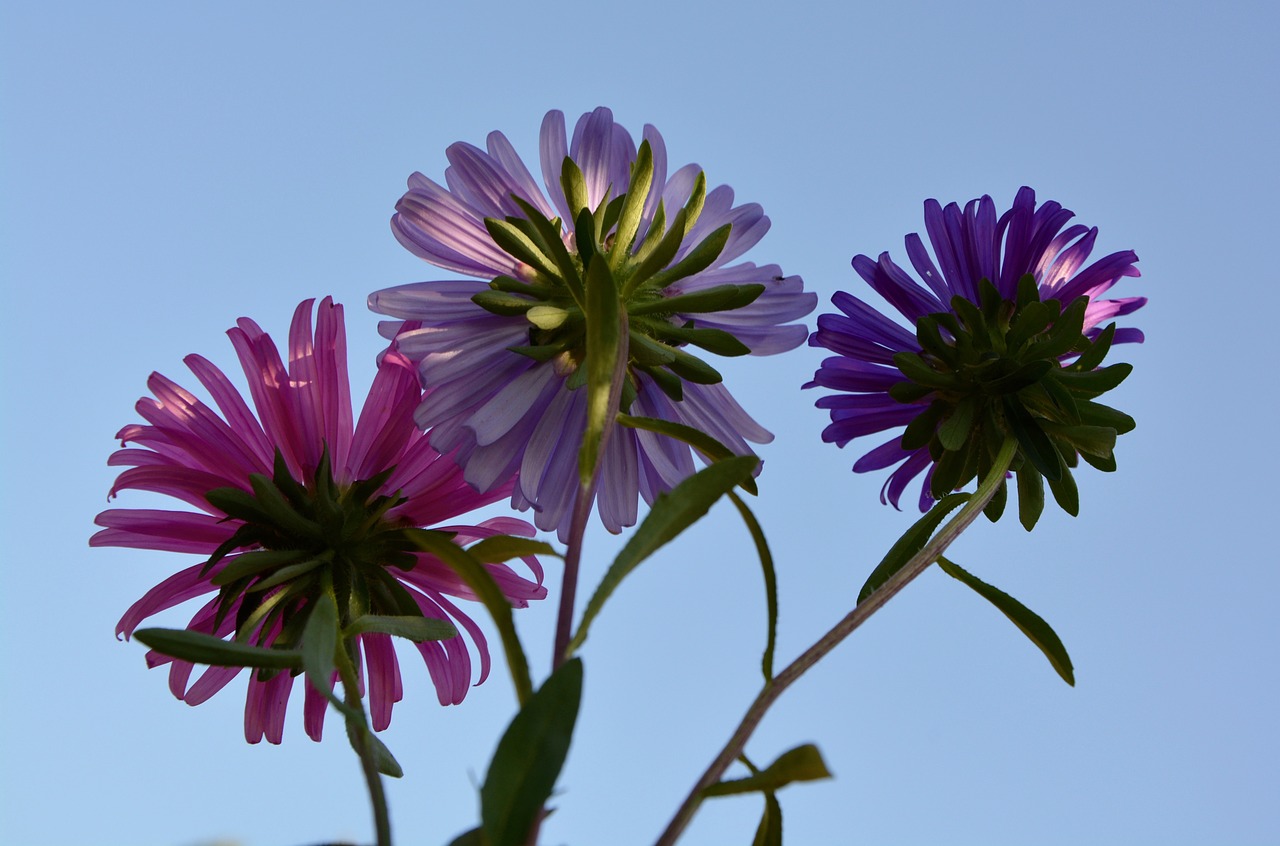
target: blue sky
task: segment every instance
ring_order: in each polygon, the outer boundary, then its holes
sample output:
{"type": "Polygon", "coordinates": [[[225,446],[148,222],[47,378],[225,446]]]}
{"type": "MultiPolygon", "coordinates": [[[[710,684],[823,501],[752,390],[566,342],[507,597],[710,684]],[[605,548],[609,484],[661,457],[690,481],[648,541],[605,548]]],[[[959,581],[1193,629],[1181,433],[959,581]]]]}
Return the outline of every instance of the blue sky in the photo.
{"type": "MultiPolygon", "coordinates": [[[[836,779],[782,792],[789,844],[1263,844],[1280,840],[1275,617],[1274,430],[1275,199],[1280,185],[1276,11],[1268,4],[998,3],[799,4],[784,14],[766,3],[654,3],[631,6],[246,4],[8,4],[0,14],[0,266],[9,308],[2,344],[3,671],[8,682],[0,730],[0,842],[31,844],[292,844],[373,837],[357,766],[338,731],[318,746],[305,738],[296,702],[281,747],[243,743],[241,684],[193,710],[171,698],[162,671],[146,672],[140,646],[113,640],[113,624],[134,599],[186,560],[85,544],[114,473],[104,464],[152,369],[189,383],[180,359],[191,351],[233,368],[224,329],[246,314],[281,339],[297,301],[330,293],[347,305],[354,381],[366,386],[380,341],[362,301],[374,289],[444,276],[398,247],[386,223],[411,171],[441,176],[446,145],[500,129],[530,158],[543,112],[608,106],[635,133],[647,122],[663,131],[673,163],[694,161],[771,215],[774,229],[747,258],[801,274],[821,299],[861,285],[848,266],[854,253],[902,252],[902,235],[922,229],[921,202],[992,195],[1002,207],[1024,183],[1100,228],[1098,251],[1137,250],[1143,275],[1123,289],[1152,299],[1133,319],[1149,341],[1121,352],[1137,369],[1115,398],[1139,423],[1120,443],[1118,474],[1080,473],[1081,517],[1049,513],[1031,536],[1010,520],[980,524],[954,548],[954,559],[1051,620],[1075,659],[1078,686],[1068,689],[1004,618],[941,573],[929,572],[782,699],[748,748],[758,762],[808,740],[819,744],[836,779]]],[[[624,583],[584,649],[587,683],[580,725],[545,843],[650,843],[756,692],[764,613],[757,563],[733,510],[723,506],[624,583]]],[[[805,350],[724,368],[734,395],[773,432],[756,509],[778,558],[781,599],[780,660],[789,660],[849,609],[866,574],[912,518],[877,504],[880,477],[848,472],[859,452],[819,442],[824,416],[800,390],[822,355],[805,350]]],[[[389,789],[400,842],[444,843],[475,820],[475,784],[515,703],[500,672],[456,708],[438,708],[424,671],[406,661],[406,695],[385,738],[408,772],[389,789]]],[[[709,801],[685,843],[748,843],[759,816],[758,798],[709,801]]],[[[555,610],[548,602],[519,616],[528,650],[543,664],[555,610]]],[[[597,579],[620,542],[602,532],[589,536],[585,580],[597,579]]]]}

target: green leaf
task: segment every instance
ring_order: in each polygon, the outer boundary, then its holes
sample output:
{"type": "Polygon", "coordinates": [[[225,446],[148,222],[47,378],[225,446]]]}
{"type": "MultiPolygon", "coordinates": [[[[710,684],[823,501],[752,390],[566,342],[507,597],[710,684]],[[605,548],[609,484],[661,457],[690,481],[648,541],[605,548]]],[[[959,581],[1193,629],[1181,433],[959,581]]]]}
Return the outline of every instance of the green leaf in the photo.
{"type": "Polygon", "coordinates": [[[509,669],[520,702],[524,703],[532,694],[532,684],[525,655],[514,626],[511,606],[484,565],[465,550],[457,546],[449,536],[443,533],[417,529],[405,529],[404,534],[421,550],[434,555],[457,573],[485,606],[499,631],[509,669]]]}
{"type": "Polygon", "coordinates": [[[731,490],[727,495],[736,507],[745,522],[755,544],[763,572],[766,596],[767,620],[767,633],[766,646],[762,659],[762,670],[766,683],[773,681],[773,666],[776,641],[776,631],[778,611],[777,580],[773,559],[761,526],[758,521],[742,499],[731,490]]]}
{"type": "Polygon", "coordinates": [[[751,474],[760,461],[754,455],[728,458],[714,463],[681,482],[670,492],[659,495],[642,524],[633,534],[610,567],[588,603],[577,631],[568,648],[569,655],[577,650],[586,639],[590,626],[607,600],[624,578],[649,556],[707,513],[712,504],[751,474]]]}
{"type": "Polygon", "coordinates": [[[554,262],[534,243],[532,239],[517,226],[510,222],[493,218],[485,218],[483,222],[486,229],[497,246],[518,260],[550,276],[554,277],[558,275],[554,262]]]}
{"type": "Polygon", "coordinates": [[[1074,676],[1071,660],[1062,642],[1047,622],[1014,598],[977,578],[943,556],[937,562],[944,572],[968,586],[990,602],[1021,630],[1036,647],[1041,650],[1059,676],[1068,684],[1074,686],[1074,676]]]}
{"type": "Polygon", "coordinates": [[[133,637],[150,648],[162,654],[183,660],[211,666],[242,667],[265,669],[301,669],[303,665],[302,655],[298,651],[267,648],[226,641],[214,636],[182,629],[147,628],[135,631],[133,637]]]}
{"type": "Polygon", "coordinates": [[[346,636],[350,637],[371,632],[381,633],[403,638],[416,643],[451,639],[459,634],[453,624],[445,620],[421,616],[403,616],[363,615],[352,622],[345,631],[346,636]]]}
{"type": "Polygon", "coordinates": [[[782,846],[782,814],[780,805],[773,791],[764,791],[765,804],[762,818],[753,841],[753,846],[782,846]]]}
{"type": "Polygon", "coordinates": [[[609,421],[611,392],[615,375],[621,376],[618,365],[622,339],[620,321],[620,307],[616,283],[605,261],[594,261],[589,267],[586,283],[586,307],[585,368],[587,377],[586,426],[579,454],[579,481],[584,488],[592,483],[600,457],[604,430],[609,421]]]}
{"type": "Polygon", "coordinates": [[[453,839],[447,846],[488,846],[483,836],[483,830],[478,827],[462,833],[453,839]]]}
{"type": "Polygon", "coordinates": [[[1005,416],[1010,432],[1018,442],[1021,451],[1031,462],[1039,472],[1052,482],[1061,478],[1064,470],[1057,450],[1038,423],[1014,397],[1005,397],[1003,404],[1005,416]]]}
{"type": "Polygon", "coordinates": [[[972,396],[966,396],[958,403],[949,417],[938,429],[937,435],[944,449],[950,451],[960,450],[966,443],[973,427],[978,406],[978,399],[972,396]]]}
{"type": "Polygon", "coordinates": [[[752,350],[729,332],[713,328],[699,328],[695,326],[676,326],[661,320],[647,320],[642,317],[632,321],[633,325],[642,320],[646,333],[659,337],[666,341],[691,344],[718,355],[733,357],[749,354],[752,350]]]}
{"type": "MultiPolygon", "coordinates": [[[[700,453],[708,462],[715,462],[736,455],[729,448],[713,437],[695,428],[682,424],[660,419],[619,414],[616,421],[621,425],[662,434],[685,443],[700,453]]],[[[753,495],[758,495],[758,490],[753,476],[749,475],[741,484],[742,488],[753,495]]]]}
{"type": "Polygon", "coordinates": [[[1117,363],[1104,368],[1088,371],[1063,370],[1056,374],[1056,379],[1070,390],[1091,394],[1096,396],[1111,390],[1123,382],[1133,370],[1133,365],[1126,363],[1117,363]]]}
{"type": "Polygon", "coordinates": [[[793,782],[818,780],[830,778],[831,774],[827,768],[817,747],[812,744],[803,744],[784,753],[766,769],[745,778],[719,782],[704,789],[703,796],[714,797],[766,791],[775,791],[793,782]]]}
{"type": "Polygon", "coordinates": [[[210,579],[211,584],[221,587],[232,583],[242,578],[254,576],[261,572],[301,561],[311,554],[308,550],[257,550],[241,554],[217,574],[210,579]]]}
{"type": "Polygon", "coordinates": [[[339,623],[336,601],[331,591],[325,589],[315,601],[303,632],[300,647],[303,665],[307,680],[316,691],[332,700],[332,679],[336,669],[335,654],[338,647],[339,623]]]}
{"type": "Polygon", "coordinates": [[[1045,503],[1043,481],[1043,477],[1034,468],[1024,464],[1016,473],[1018,490],[1019,520],[1027,532],[1031,531],[1042,514],[1045,503]]]}
{"type": "Polygon", "coordinates": [[[677,263],[655,274],[645,282],[647,287],[664,288],[680,280],[701,272],[713,264],[725,247],[730,236],[732,224],[723,224],[695,246],[677,263]]]}
{"type": "Polygon", "coordinates": [[[510,316],[523,315],[531,308],[538,305],[538,300],[505,292],[492,290],[488,291],[482,291],[472,296],[472,302],[489,312],[497,315],[510,316]]]}
{"type": "Polygon", "coordinates": [[[520,846],[526,842],[533,824],[554,787],[568,752],[580,702],[583,673],[581,659],[571,659],[561,666],[523,706],[512,721],[498,744],[480,792],[482,829],[488,846],[520,846]]]}
{"type": "Polygon", "coordinates": [[[490,563],[504,562],[515,558],[533,555],[546,555],[556,557],[563,557],[548,543],[532,539],[508,535],[496,535],[482,540],[467,548],[468,552],[479,561],[490,563]]]}
{"type": "Polygon", "coordinates": [[[940,500],[902,535],[872,572],[859,592],[857,602],[861,603],[888,580],[925,546],[944,518],[953,510],[968,500],[972,494],[964,493],[952,493],[940,500]]]}
{"type": "Polygon", "coordinates": [[[385,744],[370,730],[355,717],[350,717],[345,722],[348,738],[353,749],[360,755],[360,748],[358,744],[362,741],[368,744],[372,753],[375,767],[381,774],[394,778],[403,778],[403,769],[385,744]]]}

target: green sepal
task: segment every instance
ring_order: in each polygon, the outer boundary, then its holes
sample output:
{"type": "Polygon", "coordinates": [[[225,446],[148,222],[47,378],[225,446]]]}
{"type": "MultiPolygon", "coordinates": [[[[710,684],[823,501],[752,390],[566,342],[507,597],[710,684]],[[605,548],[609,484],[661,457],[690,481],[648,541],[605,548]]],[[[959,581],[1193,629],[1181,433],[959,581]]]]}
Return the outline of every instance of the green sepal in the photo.
{"type": "Polygon", "coordinates": [[[730,357],[748,355],[752,351],[733,335],[723,330],[712,328],[699,328],[692,326],[676,326],[664,321],[639,318],[635,323],[641,322],[647,333],[669,341],[694,345],[714,354],[730,357]]]}
{"type": "Polygon", "coordinates": [[[1031,531],[1039,519],[1043,511],[1045,503],[1043,478],[1039,472],[1025,463],[1020,469],[1016,471],[1019,513],[1019,521],[1027,531],[1031,531]]]}
{"type": "Polygon", "coordinates": [[[586,423],[579,455],[579,481],[584,488],[592,482],[600,459],[604,429],[609,422],[611,391],[620,353],[621,335],[619,293],[614,279],[605,261],[595,261],[588,266],[586,285],[586,314],[585,362],[582,368],[586,371],[586,423]]]}
{"type": "Polygon", "coordinates": [[[979,579],[944,557],[940,557],[937,563],[945,573],[968,586],[993,605],[1021,630],[1036,647],[1043,653],[1059,676],[1069,685],[1074,686],[1074,676],[1072,663],[1063,643],[1048,623],[1016,599],[979,579]]]}
{"type": "Polygon", "coordinates": [[[650,247],[649,238],[635,258],[640,262],[626,282],[623,292],[625,298],[630,299],[635,290],[660,271],[675,257],[682,242],[685,228],[686,212],[682,208],[675,215],[668,230],[650,247]]]}
{"type": "Polygon", "coordinates": [[[723,251],[730,236],[732,224],[725,224],[715,230],[695,246],[677,263],[654,274],[642,283],[647,287],[660,289],[700,272],[711,266],[723,251]]]}
{"type": "Polygon", "coordinates": [[[757,283],[749,284],[726,284],[669,297],[661,297],[632,305],[628,310],[633,315],[655,314],[691,314],[735,310],[751,304],[765,291],[765,286],[757,283]]]}
{"type": "Polygon", "coordinates": [[[531,308],[539,304],[539,300],[531,299],[515,294],[498,291],[490,290],[479,292],[472,296],[472,302],[489,312],[497,315],[510,316],[523,315],[531,308]]]}
{"type": "Polygon", "coordinates": [[[1085,393],[1097,396],[1113,389],[1123,382],[1134,368],[1129,363],[1117,363],[1104,368],[1087,371],[1063,370],[1057,374],[1057,380],[1067,388],[1078,393],[1085,393]]]}
{"type": "Polygon", "coordinates": [[[1015,309],[1020,311],[1032,303],[1040,302],[1039,286],[1033,274],[1028,273],[1019,278],[1015,296],[1015,309]]]}
{"type": "Polygon", "coordinates": [[[900,352],[893,355],[893,363],[907,378],[916,383],[926,387],[947,390],[954,390],[958,384],[954,375],[937,371],[932,368],[917,354],[910,352],[900,352]]]}
{"type": "Polygon", "coordinates": [[[1007,348],[1010,353],[1016,353],[1028,340],[1046,330],[1049,326],[1054,316],[1051,309],[1043,303],[1036,301],[1023,306],[1014,320],[1006,337],[1007,348]]]}
{"type": "Polygon", "coordinates": [[[895,383],[888,390],[889,395],[898,402],[904,404],[910,404],[915,403],[935,393],[933,389],[908,380],[895,383]]]}
{"type": "Polygon", "coordinates": [[[585,302],[582,279],[579,272],[579,268],[562,239],[558,220],[554,222],[545,218],[539,210],[513,193],[512,198],[522,210],[536,231],[536,242],[543,251],[552,258],[559,272],[558,276],[566,286],[577,305],[581,308],[585,302]]]}
{"type": "Polygon", "coordinates": [[[629,327],[628,339],[630,356],[637,364],[648,367],[666,366],[675,360],[675,355],[670,347],[649,337],[639,328],[629,327]]]}
{"type": "Polygon", "coordinates": [[[793,782],[820,780],[832,777],[817,747],[813,744],[803,744],[784,753],[768,767],[745,778],[723,781],[709,786],[701,792],[705,798],[766,791],[775,791],[793,782]]]}
{"type": "Polygon", "coordinates": [[[916,335],[923,351],[937,358],[949,369],[954,368],[958,362],[957,350],[944,339],[939,328],[939,315],[931,315],[918,319],[916,335]]]}
{"type": "Polygon", "coordinates": [[[511,606],[487,569],[469,553],[456,545],[448,535],[427,530],[408,529],[404,532],[420,550],[434,555],[457,573],[485,606],[498,629],[519,701],[524,703],[532,693],[532,684],[524,651],[515,629],[511,606]]]}
{"type": "Polygon", "coordinates": [[[717,384],[723,381],[722,375],[713,367],[701,359],[677,347],[669,347],[674,359],[666,366],[675,374],[687,381],[699,384],[717,384]]]}
{"type": "Polygon", "coordinates": [[[679,402],[683,400],[683,381],[673,373],[660,366],[642,366],[639,368],[649,375],[664,394],[674,401],[679,402]]]}
{"type": "Polygon", "coordinates": [[[584,207],[578,213],[574,221],[574,236],[578,254],[585,272],[589,275],[593,260],[600,252],[595,218],[588,209],[584,207]]]}
{"type": "Polygon", "coordinates": [[[1012,394],[1037,383],[1051,370],[1056,366],[1054,362],[1043,360],[1029,362],[1017,368],[1014,372],[994,380],[983,385],[984,391],[992,395],[1012,394]]]}
{"type": "Polygon", "coordinates": [[[558,270],[554,263],[522,229],[513,222],[494,218],[484,218],[484,225],[490,236],[498,247],[521,262],[553,278],[559,275],[558,270]]]}
{"type": "Polygon", "coordinates": [[[1080,455],[1081,459],[1091,466],[1103,472],[1115,472],[1117,468],[1117,463],[1114,455],[1105,458],[1082,452],[1080,455]]]}
{"type": "Polygon", "coordinates": [[[549,361],[569,349],[569,345],[565,343],[558,343],[547,345],[519,346],[507,347],[508,351],[525,356],[539,362],[549,361]]]}
{"type": "Polygon", "coordinates": [[[938,439],[945,450],[952,451],[961,449],[968,440],[974,425],[975,419],[979,405],[979,400],[972,396],[965,396],[955,407],[949,417],[937,430],[938,439]]]}
{"type": "Polygon", "coordinates": [[[914,556],[922,550],[947,515],[971,497],[970,493],[953,493],[942,498],[924,515],[910,527],[890,549],[883,559],[872,571],[858,594],[857,603],[861,603],[902,568],[914,556]]]}
{"type": "Polygon", "coordinates": [[[326,550],[320,554],[308,560],[282,567],[270,575],[255,582],[245,590],[248,592],[259,592],[267,590],[300,577],[330,563],[333,557],[332,550],[326,550]]]}
{"type": "Polygon", "coordinates": [[[385,634],[406,639],[416,643],[445,640],[458,636],[458,631],[454,625],[446,620],[422,616],[404,616],[364,615],[351,622],[344,632],[345,636],[350,637],[372,632],[385,634]]]}
{"type": "Polygon", "coordinates": [[[738,510],[752,537],[762,567],[766,598],[767,628],[766,645],[762,657],[762,671],[766,684],[771,683],[774,676],[774,663],[778,610],[778,601],[776,572],[771,552],[761,526],[745,502],[731,490],[727,495],[738,510]]]}
{"type": "Polygon", "coordinates": [[[654,175],[652,153],[648,140],[643,140],[638,150],[635,161],[631,165],[630,180],[625,197],[625,201],[621,208],[609,259],[611,267],[616,273],[629,255],[642,218],[645,203],[651,188],[654,175]]]}
{"type": "Polygon", "coordinates": [[[482,829],[487,846],[520,846],[527,841],[532,826],[555,786],[569,749],[580,703],[583,675],[581,659],[571,659],[556,670],[518,712],[499,741],[480,792],[482,829]]]}
{"type": "Polygon", "coordinates": [[[262,572],[298,562],[312,555],[308,550],[256,550],[241,554],[210,579],[211,584],[222,587],[240,579],[255,576],[262,572]]]}
{"type": "Polygon", "coordinates": [[[1046,476],[1052,494],[1055,500],[1062,509],[1072,516],[1078,516],[1079,510],[1079,496],[1077,487],[1070,469],[1060,464],[1061,469],[1060,476],[1056,479],[1046,476]]]}
{"type": "Polygon", "coordinates": [[[755,455],[723,458],[684,480],[669,492],[659,494],[648,514],[610,566],[584,610],[582,619],[567,651],[571,655],[585,642],[591,625],[607,600],[625,577],[647,558],[703,516],[718,499],[738,485],[754,471],[760,461],[755,455]]]}
{"type": "Polygon", "coordinates": [[[570,317],[570,312],[558,306],[535,304],[524,311],[526,319],[532,324],[540,329],[547,330],[554,330],[563,325],[570,317]]]}
{"type": "Polygon", "coordinates": [[[1055,447],[1038,423],[1015,398],[1005,397],[1003,401],[1006,422],[1010,433],[1018,442],[1021,453],[1031,461],[1035,468],[1051,481],[1060,478],[1063,471],[1060,457],[1055,447]]]}
{"type": "Polygon", "coordinates": [[[589,199],[584,177],[579,166],[567,155],[562,162],[560,181],[570,212],[576,223],[577,217],[581,211],[588,209],[589,199]]]}
{"type": "Polygon", "coordinates": [[[1079,402],[1080,420],[1083,424],[1113,428],[1119,436],[1134,430],[1136,424],[1132,417],[1116,409],[1088,400],[1079,402]]]}
{"type": "MultiPolygon", "coordinates": [[[[619,414],[617,418],[618,423],[629,428],[644,430],[667,436],[682,442],[696,450],[710,463],[733,457],[735,453],[715,438],[698,429],[682,424],[656,418],[641,417],[619,414]]],[[[749,476],[740,484],[742,488],[753,495],[758,495],[758,490],[753,476],[749,476]]]]}
{"type": "Polygon", "coordinates": [[[1070,366],[1068,370],[1081,371],[1091,371],[1100,366],[1111,347],[1116,330],[1116,324],[1112,323],[1102,331],[1070,366]]]}
{"type": "Polygon", "coordinates": [[[1050,437],[1064,441],[1080,453],[1096,456],[1104,459],[1112,456],[1117,436],[1115,430],[1109,427],[1077,425],[1073,426],[1054,423],[1050,421],[1041,421],[1041,426],[1050,437]]]}
{"type": "Polygon", "coordinates": [[[265,514],[268,521],[278,527],[286,534],[295,537],[319,538],[323,536],[319,524],[305,517],[298,512],[272,480],[261,474],[250,474],[249,479],[254,492],[254,499],[265,514]]]}
{"type": "Polygon", "coordinates": [[[151,649],[164,655],[194,663],[212,666],[300,670],[303,664],[302,655],[298,651],[259,647],[225,640],[212,635],[180,629],[145,628],[134,631],[133,637],[151,649]]]}
{"type": "Polygon", "coordinates": [[[904,430],[901,440],[901,445],[904,450],[915,450],[928,446],[933,439],[939,422],[946,409],[946,403],[936,400],[910,421],[904,430]]]}

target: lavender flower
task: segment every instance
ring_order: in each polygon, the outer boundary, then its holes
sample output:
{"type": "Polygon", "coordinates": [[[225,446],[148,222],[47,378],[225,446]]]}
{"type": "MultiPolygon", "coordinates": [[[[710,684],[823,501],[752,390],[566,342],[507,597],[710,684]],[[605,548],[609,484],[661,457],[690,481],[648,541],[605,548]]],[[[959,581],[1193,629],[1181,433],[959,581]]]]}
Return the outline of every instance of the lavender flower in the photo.
{"type": "Polygon", "coordinates": [[[897,465],[882,488],[881,500],[896,506],[909,481],[927,470],[919,501],[920,509],[981,473],[984,457],[1008,433],[1019,437],[1021,452],[1014,464],[1037,467],[1068,511],[1074,492],[1067,467],[1074,466],[1077,452],[1096,467],[1114,469],[1109,443],[1133,426],[1131,418],[1091,400],[1128,374],[1128,364],[1096,370],[1111,343],[1143,341],[1140,330],[1102,325],[1141,308],[1146,297],[1102,298],[1122,277],[1139,275],[1133,251],[1114,252],[1086,266],[1099,230],[1066,223],[1075,215],[1054,201],[1037,207],[1033,190],[1023,187],[1011,208],[1000,217],[990,196],[945,208],[932,198],[925,203],[925,222],[934,257],[914,232],[905,238],[907,255],[923,286],[882,252],[878,262],[859,254],[852,261],[856,273],[914,326],[914,334],[854,296],[840,291],[832,299],[841,314],[822,314],[809,344],[834,351],[805,387],[824,387],[843,392],[816,401],[832,415],[822,439],[840,446],[878,432],[904,429],[859,458],[852,470],[863,473],[897,465]]]}
{"type": "MultiPolygon", "coordinates": [[[[414,366],[398,353],[385,353],[358,421],[353,424],[342,307],[325,298],[312,332],[312,299],[298,305],[290,331],[287,369],[270,337],[246,317],[228,332],[249,384],[256,417],[229,379],[206,359],[194,354],[184,360],[212,397],[222,416],[166,377],[153,373],[147,383],[155,398],[142,398],[135,407],[148,425],[129,424],[117,435],[127,447],[114,453],[108,463],[124,467],[110,494],[133,488],[175,497],[198,511],[111,509],[100,513],[90,544],[195,553],[206,559],[162,581],[127,610],[116,632],[128,639],[144,619],[192,599],[215,593],[190,619],[188,630],[279,648],[294,647],[322,578],[336,585],[344,626],[356,606],[368,614],[423,616],[448,621],[465,631],[480,654],[479,682],[489,673],[489,656],[483,632],[452,600],[475,598],[449,567],[405,541],[404,529],[430,526],[454,533],[460,545],[501,533],[533,534],[525,522],[501,517],[473,525],[437,525],[507,494],[511,485],[480,494],[464,481],[454,461],[432,448],[412,420],[420,394],[414,366]]],[[[398,660],[388,634],[369,632],[358,636],[375,730],[385,729],[402,692],[398,660]]],[[[244,721],[247,741],[280,743],[293,676],[283,671],[266,679],[254,672],[249,682],[244,721]]],[[[417,644],[443,705],[461,703],[472,680],[472,666],[467,641],[461,635],[417,644]]],[[[170,665],[170,691],[192,706],[207,700],[240,672],[238,667],[209,667],[192,683],[193,664],[151,651],[148,666],[170,665]]],[[[545,596],[538,560],[527,558],[537,581],[528,581],[501,563],[487,566],[504,593],[517,608],[545,596]]],[[[326,700],[307,684],[303,719],[308,736],[320,740],[326,700]]]]}
{"type": "MultiPolygon", "coordinates": [[[[617,282],[630,330],[627,380],[622,403],[630,415],[658,418],[695,427],[742,455],[773,438],[732,399],[715,369],[689,351],[695,346],[722,355],[772,355],[800,345],[808,333],[803,325],[783,325],[807,315],[817,304],[798,276],[784,276],[778,265],[730,264],[760,240],[770,225],[758,204],[734,205],[734,191],[723,185],[707,193],[701,168],[689,164],[667,177],[666,146],[656,129],[646,125],[639,148],[606,108],[581,116],[568,142],[562,113],[549,111],[541,127],[541,164],[546,196],[501,132],[488,135],[486,150],[458,142],[447,149],[446,188],[415,172],[391,222],[396,238],[415,255],[448,270],[480,279],[421,282],[376,292],[368,300],[373,310],[399,319],[381,325],[397,350],[418,364],[425,395],[415,417],[438,450],[455,451],[468,481],[487,492],[519,473],[511,504],[535,511],[535,524],[566,539],[577,488],[577,456],[585,425],[583,280],[592,261],[605,261],[617,282]]],[[[689,447],[646,431],[617,429],[602,461],[597,511],[613,533],[637,522],[638,495],[650,502],[694,471],[689,447]]]]}

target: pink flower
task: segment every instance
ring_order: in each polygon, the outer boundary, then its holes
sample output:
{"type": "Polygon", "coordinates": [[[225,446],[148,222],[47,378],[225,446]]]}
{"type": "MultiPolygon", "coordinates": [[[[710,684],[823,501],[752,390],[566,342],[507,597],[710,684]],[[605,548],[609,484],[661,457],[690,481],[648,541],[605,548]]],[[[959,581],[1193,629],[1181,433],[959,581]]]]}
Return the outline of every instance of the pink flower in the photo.
{"type": "MultiPolygon", "coordinates": [[[[511,484],[481,494],[467,484],[453,458],[434,451],[412,418],[421,395],[414,365],[395,351],[384,354],[359,419],[353,423],[342,307],[325,298],[312,331],[312,299],[298,305],[291,324],[287,368],[272,339],[246,317],[228,332],[246,376],[256,415],[221,370],[196,354],[184,359],[222,415],[158,373],[147,382],[154,397],[143,397],[135,407],[147,424],[129,424],[117,435],[125,446],[110,457],[109,465],[125,466],[110,493],[133,488],[171,496],[199,510],[110,509],[99,514],[90,544],[195,553],[204,559],[161,582],[128,609],[117,625],[117,635],[128,639],[144,619],[198,597],[217,594],[197,609],[187,629],[265,646],[293,647],[320,584],[335,584],[343,621],[359,613],[401,615],[410,599],[423,616],[453,622],[460,634],[448,639],[417,644],[443,705],[461,703],[472,681],[472,659],[463,631],[475,645],[480,661],[478,684],[489,674],[489,653],[481,630],[452,600],[476,598],[448,566],[404,541],[403,530],[426,527],[454,533],[459,546],[500,533],[532,536],[533,526],[512,518],[493,518],[473,526],[439,524],[511,494],[511,484]],[[228,497],[255,504],[264,484],[286,494],[296,513],[314,521],[293,532],[229,506],[228,497]],[[275,560],[277,565],[231,579],[250,562],[275,560]]],[[[389,635],[359,634],[360,671],[376,731],[386,728],[402,691],[398,660],[389,635]]],[[[280,742],[293,675],[251,673],[245,712],[246,740],[280,742]]],[[[192,682],[193,664],[151,651],[148,666],[170,665],[170,690],[192,706],[206,700],[242,671],[234,667],[208,667],[192,682]]],[[[535,580],[526,579],[501,563],[486,566],[516,608],[546,596],[537,559],[525,558],[535,580]]],[[[308,735],[319,741],[327,700],[305,683],[304,725],[308,735]]]]}

